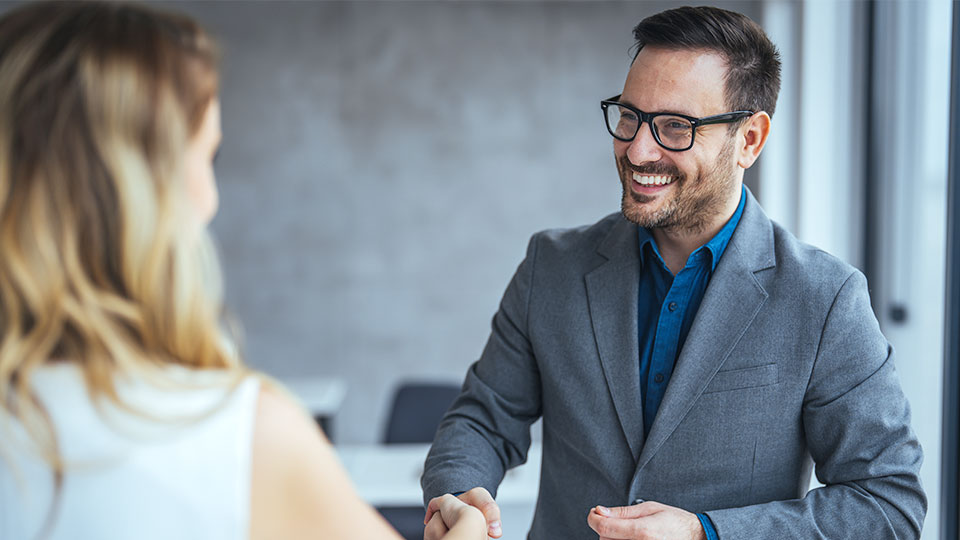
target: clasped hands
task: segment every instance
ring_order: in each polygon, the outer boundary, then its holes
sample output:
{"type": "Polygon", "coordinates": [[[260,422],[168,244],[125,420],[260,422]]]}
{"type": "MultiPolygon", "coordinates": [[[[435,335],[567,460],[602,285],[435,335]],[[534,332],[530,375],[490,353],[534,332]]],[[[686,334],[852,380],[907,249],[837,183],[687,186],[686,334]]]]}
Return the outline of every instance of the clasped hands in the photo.
{"type": "MultiPolygon", "coordinates": [[[[598,534],[599,540],[706,540],[705,534],[698,518],[694,514],[681,509],[650,501],[634,505],[608,508],[599,505],[591,509],[587,517],[587,524],[598,534]]],[[[503,535],[499,507],[487,490],[481,487],[477,487],[456,497],[468,505],[480,510],[487,523],[487,534],[492,538],[499,538],[503,535]]],[[[435,540],[445,533],[452,523],[445,523],[441,517],[440,510],[446,496],[433,498],[428,505],[424,521],[425,527],[424,540],[435,540]]]]}

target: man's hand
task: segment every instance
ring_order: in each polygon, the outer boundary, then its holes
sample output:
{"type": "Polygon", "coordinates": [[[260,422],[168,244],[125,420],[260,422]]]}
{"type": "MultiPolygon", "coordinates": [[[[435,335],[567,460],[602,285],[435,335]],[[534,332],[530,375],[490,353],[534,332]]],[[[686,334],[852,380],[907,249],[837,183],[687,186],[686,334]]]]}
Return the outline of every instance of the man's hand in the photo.
{"type": "MultiPolygon", "coordinates": [[[[460,532],[464,533],[471,530],[475,532],[472,538],[487,540],[487,528],[485,519],[479,510],[463,502],[452,495],[448,494],[436,499],[435,510],[424,530],[424,538],[428,540],[442,538],[445,534],[459,525],[460,532]]],[[[461,535],[465,539],[467,535],[461,535]]]]}
{"type": "MultiPolygon", "coordinates": [[[[482,487],[476,487],[459,495],[457,498],[467,504],[480,510],[487,523],[487,534],[492,538],[500,538],[502,534],[499,507],[487,490],[482,487]]],[[[435,513],[439,510],[442,497],[436,497],[429,502],[424,520],[425,525],[429,524],[435,513]]],[[[440,526],[428,527],[425,531],[425,540],[433,540],[434,536],[427,536],[427,534],[439,530],[440,526]]]]}
{"type": "Polygon", "coordinates": [[[702,526],[696,515],[681,509],[654,502],[644,502],[637,505],[622,507],[607,508],[599,506],[593,508],[587,516],[588,525],[599,535],[601,540],[707,540],[702,526]]]}

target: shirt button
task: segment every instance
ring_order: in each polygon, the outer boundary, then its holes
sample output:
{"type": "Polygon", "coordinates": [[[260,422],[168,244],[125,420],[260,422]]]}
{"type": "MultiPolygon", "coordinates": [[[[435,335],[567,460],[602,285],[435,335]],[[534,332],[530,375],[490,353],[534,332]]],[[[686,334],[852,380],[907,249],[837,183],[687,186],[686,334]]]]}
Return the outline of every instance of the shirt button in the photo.
{"type": "Polygon", "coordinates": [[[668,310],[671,312],[675,311],[677,308],[677,303],[675,302],[670,302],[668,305],[668,310]]]}
{"type": "Polygon", "coordinates": [[[661,374],[659,373],[655,375],[654,379],[656,383],[662,383],[664,379],[664,376],[661,374]]]}

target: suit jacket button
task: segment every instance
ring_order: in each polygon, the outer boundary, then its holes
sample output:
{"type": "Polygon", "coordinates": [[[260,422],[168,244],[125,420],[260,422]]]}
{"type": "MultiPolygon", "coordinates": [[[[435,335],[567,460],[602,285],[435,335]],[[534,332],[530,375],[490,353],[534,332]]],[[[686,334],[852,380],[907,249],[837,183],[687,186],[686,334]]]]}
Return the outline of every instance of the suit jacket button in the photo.
{"type": "Polygon", "coordinates": [[[632,504],[635,505],[641,504],[641,503],[645,502],[644,499],[638,498],[634,500],[632,504]]]}

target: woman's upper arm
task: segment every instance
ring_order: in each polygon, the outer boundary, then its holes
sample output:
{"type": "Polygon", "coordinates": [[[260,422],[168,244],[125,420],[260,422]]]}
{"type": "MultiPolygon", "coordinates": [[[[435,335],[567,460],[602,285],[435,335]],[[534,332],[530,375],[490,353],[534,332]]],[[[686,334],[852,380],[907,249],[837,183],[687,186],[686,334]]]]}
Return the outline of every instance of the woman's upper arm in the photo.
{"type": "Polygon", "coordinates": [[[300,406],[280,391],[261,385],[254,427],[252,462],[250,538],[256,540],[261,538],[388,539],[397,540],[401,538],[374,509],[360,499],[331,446],[315,423],[300,406]]]}

